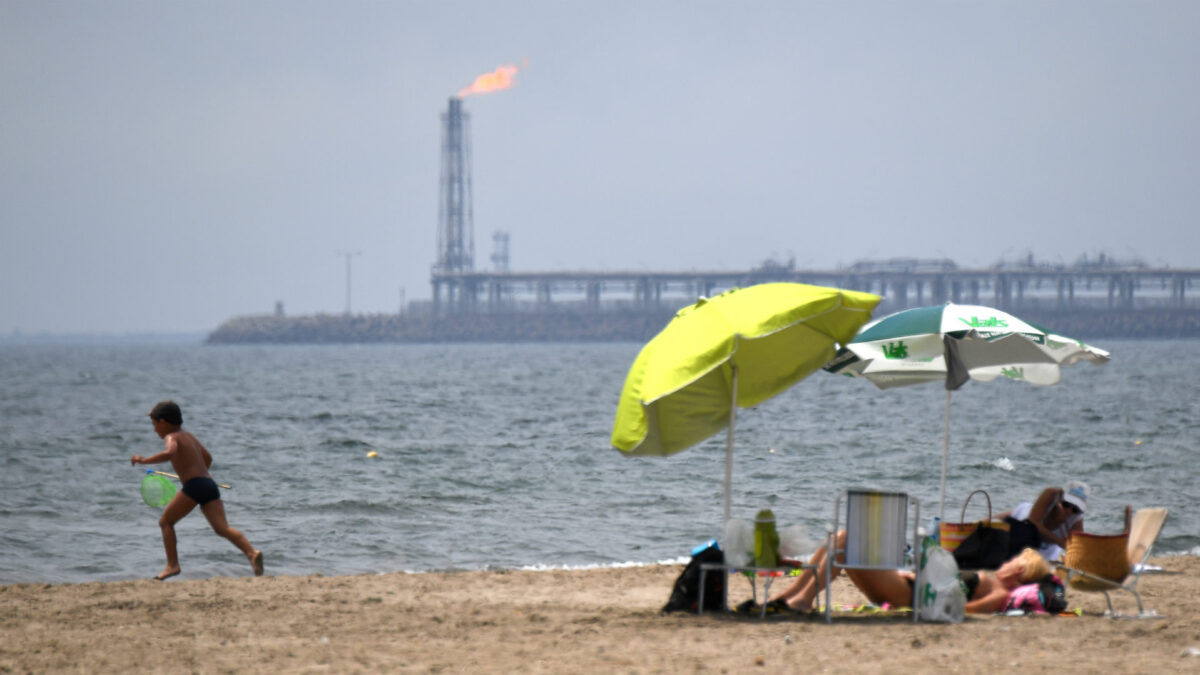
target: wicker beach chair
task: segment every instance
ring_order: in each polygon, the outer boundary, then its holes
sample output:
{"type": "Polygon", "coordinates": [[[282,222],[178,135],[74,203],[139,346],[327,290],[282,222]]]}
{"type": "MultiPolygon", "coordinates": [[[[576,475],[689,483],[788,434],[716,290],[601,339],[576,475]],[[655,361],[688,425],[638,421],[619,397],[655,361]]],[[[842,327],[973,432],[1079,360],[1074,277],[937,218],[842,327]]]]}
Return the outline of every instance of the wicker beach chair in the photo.
{"type": "Polygon", "coordinates": [[[1111,617],[1122,616],[1115,613],[1109,592],[1118,590],[1130,592],[1136,600],[1138,608],[1137,617],[1161,617],[1156,612],[1145,610],[1141,596],[1136,587],[1154,543],[1161,531],[1167,516],[1167,508],[1144,508],[1135,512],[1125,532],[1114,535],[1101,535],[1078,532],[1070,536],[1059,573],[1065,577],[1071,589],[1087,592],[1104,592],[1107,604],[1107,615],[1111,617]]]}

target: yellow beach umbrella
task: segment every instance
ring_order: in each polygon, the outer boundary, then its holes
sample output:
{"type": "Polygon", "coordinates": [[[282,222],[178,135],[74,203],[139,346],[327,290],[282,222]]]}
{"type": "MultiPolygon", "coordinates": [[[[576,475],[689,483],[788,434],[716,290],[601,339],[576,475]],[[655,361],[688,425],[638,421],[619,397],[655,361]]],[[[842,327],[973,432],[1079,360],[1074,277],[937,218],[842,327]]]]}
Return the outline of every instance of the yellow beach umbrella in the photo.
{"type": "Polygon", "coordinates": [[[629,370],[618,405],[612,435],[612,446],[629,455],[668,455],[686,449],[727,427],[724,497],[724,519],[729,519],[733,440],[737,407],[752,407],[769,399],[825,365],[834,356],[838,345],[847,344],[867,321],[881,298],[873,294],[794,283],[768,283],[729,291],[680,310],[674,319],[642,349],[629,370]]]}

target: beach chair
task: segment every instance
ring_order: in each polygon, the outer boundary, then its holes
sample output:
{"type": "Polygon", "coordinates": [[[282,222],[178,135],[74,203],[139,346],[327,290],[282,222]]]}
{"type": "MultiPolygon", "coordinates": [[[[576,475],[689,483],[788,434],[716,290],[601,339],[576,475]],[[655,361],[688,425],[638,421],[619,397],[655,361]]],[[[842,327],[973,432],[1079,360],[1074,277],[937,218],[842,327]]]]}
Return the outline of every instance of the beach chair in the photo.
{"type": "Polygon", "coordinates": [[[913,585],[913,621],[917,621],[917,591],[920,587],[919,570],[919,555],[909,553],[920,550],[918,524],[920,515],[918,500],[905,493],[852,489],[838,496],[835,505],[832,529],[829,540],[830,564],[825,567],[825,618],[828,623],[832,618],[831,587],[833,565],[843,569],[902,570],[911,569],[918,576],[913,585]],[[837,548],[837,532],[841,519],[841,506],[844,497],[846,504],[844,528],[846,532],[845,548],[837,548]],[[907,540],[907,518],[910,500],[913,504],[912,541],[907,540]]]}
{"type": "Polygon", "coordinates": [[[1068,540],[1063,562],[1059,567],[1060,574],[1066,578],[1069,588],[1086,592],[1104,592],[1106,599],[1108,616],[1117,618],[1109,592],[1121,590],[1131,593],[1137,601],[1138,617],[1160,617],[1156,612],[1145,610],[1141,596],[1136,587],[1154,543],[1161,531],[1167,517],[1167,508],[1146,508],[1136,511],[1123,534],[1101,535],[1079,532],[1073,533],[1068,540]]]}
{"type": "MultiPolygon", "coordinates": [[[[753,556],[748,560],[733,565],[728,558],[720,562],[705,562],[700,565],[700,590],[701,606],[698,613],[704,613],[704,583],[709,573],[726,574],[724,589],[728,589],[728,580],[731,575],[744,576],[749,582],[751,589],[750,605],[758,608],[759,618],[765,618],[769,611],[777,611],[766,603],[773,582],[785,578],[798,577],[810,570],[816,573],[817,565],[794,560],[788,560],[778,556],[773,556],[774,560],[770,562],[755,560],[753,556]],[[760,579],[764,582],[762,592],[763,602],[759,604],[758,583],[760,579]]],[[[734,530],[726,529],[725,545],[735,547],[750,543],[743,540],[745,536],[754,537],[752,529],[744,533],[734,530]]],[[[721,598],[723,606],[725,598],[721,598]]]]}

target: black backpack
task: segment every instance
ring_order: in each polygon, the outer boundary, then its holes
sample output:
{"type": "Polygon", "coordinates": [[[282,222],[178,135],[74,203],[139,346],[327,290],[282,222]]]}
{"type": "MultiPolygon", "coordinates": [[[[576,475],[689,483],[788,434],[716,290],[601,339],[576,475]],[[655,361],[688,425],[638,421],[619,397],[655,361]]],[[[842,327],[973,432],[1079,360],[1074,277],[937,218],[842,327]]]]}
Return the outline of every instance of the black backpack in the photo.
{"type": "Polygon", "coordinates": [[[1041,597],[1043,605],[1048,613],[1054,615],[1065,611],[1068,604],[1065,595],[1065,589],[1058,577],[1052,574],[1048,574],[1041,579],[1038,583],[1041,597]]]}
{"type": "MultiPolygon", "coordinates": [[[[691,559],[675,582],[669,599],[662,609],[663,613],[682,611],[697,613],[699,609],[701,564],[711,563],[724,564],[724,555],[714,541],[702,549],[694,552],[691,559]]],[[[709,570],[705,576],[704,599],[704,611],[726,611],[726,590],[725,586],[726,576],[724,570],[709,570]]]]}

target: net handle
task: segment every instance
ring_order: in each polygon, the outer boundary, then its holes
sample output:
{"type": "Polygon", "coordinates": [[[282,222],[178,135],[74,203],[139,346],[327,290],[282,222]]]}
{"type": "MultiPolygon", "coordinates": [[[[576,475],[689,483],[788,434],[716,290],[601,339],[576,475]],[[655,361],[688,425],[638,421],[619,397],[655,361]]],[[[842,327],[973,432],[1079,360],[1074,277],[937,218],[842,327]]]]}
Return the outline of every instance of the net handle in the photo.
{"type": "MultiPolygon", "coordinates": [[[[148,474],[154,474],[176,479],[178,480],[179,476],[175,474],[166,472],[148,469],[146,472],[148,474]]],[[[225,489],[232,489],[232,485],[217,483],[218,487],[225,489]]]]}

